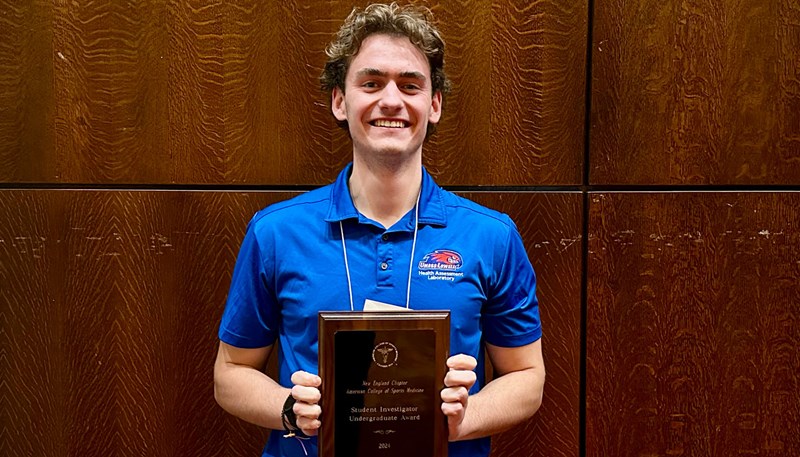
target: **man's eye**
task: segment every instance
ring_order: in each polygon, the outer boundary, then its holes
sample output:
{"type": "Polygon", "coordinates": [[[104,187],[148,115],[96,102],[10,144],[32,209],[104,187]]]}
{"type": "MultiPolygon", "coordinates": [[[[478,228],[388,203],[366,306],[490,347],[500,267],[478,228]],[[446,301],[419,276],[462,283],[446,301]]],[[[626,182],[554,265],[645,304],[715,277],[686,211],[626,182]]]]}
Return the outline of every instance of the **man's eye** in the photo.
{"type": "Polygon", "coordinates": [[[371,82],[367,82],[363,83],[362,87],[369,88],[376,88],[378,87],[377,83],[370,81],[371,82]]]}

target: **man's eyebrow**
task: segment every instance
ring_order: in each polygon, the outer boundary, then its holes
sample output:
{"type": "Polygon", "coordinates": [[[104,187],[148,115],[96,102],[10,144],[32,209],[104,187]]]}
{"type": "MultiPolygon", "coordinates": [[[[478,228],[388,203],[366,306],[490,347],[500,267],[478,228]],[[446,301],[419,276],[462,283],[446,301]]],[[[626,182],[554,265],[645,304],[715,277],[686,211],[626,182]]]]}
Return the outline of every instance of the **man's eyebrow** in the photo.
{"type": "Polygon", "coordinates": [[[377,69],[373,68],[364,68],[355,73],[359,76],[380,76],[382,77],[387,76],[387,73],[377,69]]]}
{"type": "Polygon", "coordinates": [[[426,79],[425,75],[419,72],[413,71],[408,71],[406,72],[401,72],[400,75],[402,78],[417,79],[423,82],[427,80],[426,79]]]}
{"type": "MultiPolygon", "coordinates": [[[[356,72],[356,76],[377,76],[384,77],[388,76],[388,73],[374,68],[364,68],[356,72]]],[[[404,71],[399,74],[400,78],[415,79],[425,82],[427,79],[424,74],[419,72],[413,71],[404,71]]]]}

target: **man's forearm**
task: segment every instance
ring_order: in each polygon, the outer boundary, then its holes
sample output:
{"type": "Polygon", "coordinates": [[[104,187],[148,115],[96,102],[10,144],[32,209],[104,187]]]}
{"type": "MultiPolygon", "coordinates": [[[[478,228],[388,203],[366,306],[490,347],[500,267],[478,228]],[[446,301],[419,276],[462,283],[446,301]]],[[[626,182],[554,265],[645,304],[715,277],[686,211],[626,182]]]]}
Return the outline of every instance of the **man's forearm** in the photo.
{"type": "Polygon", "coordinates": [[[281,386],[262,371],[273,347],[250,349],[243,349],[234,347],[221,342],[214,368],[214,388],[215,398],[222,408],[234,415],[254,424],[271,429],[283,429],[280,415],[283,404],[290,393],[289,389],[281,386]]]}
{"type": "Polygon", "coordinates": [[[283,387],[262,372],[247,366],[233,366],[229,364],[220,372],[215,374],[215,397],[220,406],[228,412],[246,421],[266,428],[280,430],[284,428],[281,422],[280,412],[286,399],[290,393],[290,389],[283,387]]]}
{"type": "Polygon", "coordinates": [[[544,370],[539,368],[531,368],[508,373],[495,379],[489,383],[478,393],[469,397],[460,436],[450,438],[454,441],[479,438],[504,431],[525,420],[533,415],[541,405],[545,378],[544,370]]]}

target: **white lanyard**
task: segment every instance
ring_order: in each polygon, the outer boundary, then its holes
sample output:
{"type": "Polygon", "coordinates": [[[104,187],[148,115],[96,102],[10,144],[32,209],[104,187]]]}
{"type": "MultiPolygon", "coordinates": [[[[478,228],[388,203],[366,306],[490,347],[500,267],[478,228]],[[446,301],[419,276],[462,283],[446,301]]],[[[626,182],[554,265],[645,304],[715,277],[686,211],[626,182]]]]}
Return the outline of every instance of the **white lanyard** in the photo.
{"type": "MultiPolygon", "coordinates": [[[[413,267],[413,263],[418,231],[419,205],[421,190],[420,188],[415,205],[415,213],[413,238],[409,268],[407,284],[406,302],[405,307],[409,309],[410,298],[411,278],[413,267]]],[[[351,279],[346,248],[345,238],[342,221],[340,220],[339,222],[343,253],[347,279],[350,304],[350,310],[354,312],[353,296],[351,279]]]]}

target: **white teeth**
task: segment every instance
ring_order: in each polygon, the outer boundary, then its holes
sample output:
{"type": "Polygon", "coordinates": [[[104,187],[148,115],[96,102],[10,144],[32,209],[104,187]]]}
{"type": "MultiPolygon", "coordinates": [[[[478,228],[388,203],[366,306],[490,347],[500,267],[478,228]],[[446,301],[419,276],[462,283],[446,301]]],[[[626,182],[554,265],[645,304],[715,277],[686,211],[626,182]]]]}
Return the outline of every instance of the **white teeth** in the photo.
{"type": "Polygon", "coordinates": [[[400,121],[378,120],[373,123],[377,127],[400,128],[405,127],[404,122],[400,121]]]}

